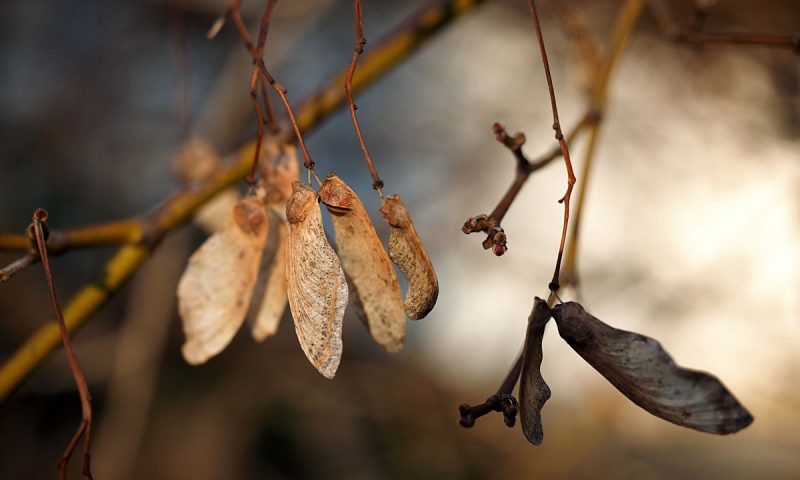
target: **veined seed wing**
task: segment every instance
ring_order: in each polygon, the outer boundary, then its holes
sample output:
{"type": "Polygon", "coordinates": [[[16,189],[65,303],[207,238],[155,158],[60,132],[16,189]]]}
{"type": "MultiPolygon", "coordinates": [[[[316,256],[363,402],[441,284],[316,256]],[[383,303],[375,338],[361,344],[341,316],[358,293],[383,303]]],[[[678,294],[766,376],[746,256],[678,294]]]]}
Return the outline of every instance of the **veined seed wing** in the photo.
{"type": "Polygon", "coordinates": [[[725,434],[734,433],[749,425],[754,419],[718,379],[707,373],[679,367],[656,340],[639,334],[610,327],[585,311],[582,306],[573,301],[554,307],[552,314],[557,323],[560,334],[572,348],[619,390],[632,401],[652,414],[672,423],[708,433],[725,434]]]}
{"type": "Polygon", "coordinates": [[[551,315],[550,309],[544,300],[536,298],[532,312],[528,320],[528,326],[523,353],[519,395],[522,430],[527,438],[533,445],[540,445],[543,440],[543,430],[541,418],[541,410],[545,403],[550,398],[551,392],[541,374],[540,369],[543,356],[542,347],[542,340],[546,325],[551,315]]]}
{"type": "Polygon", "coordinates": [[[390,195],[383,202],[380,211],[391,227],[391,231],[388,252],[391,259],[400,270],[407,281],[408,285],[404,303],[404,309],[407,316],[414,320],[422,319],[431,311],[437,300],[439,289],[437,277],[427,253],[419,238],[410,215],[398,195],[390,195]]]}
{"type": "Polygon", "coordinates": [[[334,378],[342,353],[342,322],[348,298],[348,288],[339,260],[326,238],[323,227],[320,207],[317,201],[317,194],[310,187],[294,182],[294,191],[285,208],[290,227],[287,245],[287,264],[288,296],[298,338],[304,352],[313,365],[327,378],[334,378]]]}
{"type": "Polygon", "coordinates": [[[289,225],[276,213],[270,208],[271,224],[275,231],[270,234],[270,239],[261,261],[261,270],[254,294],[254,299],[250,308],[250,314],[253,319],[252,334],[256,341],[261,341],[275,334],[287,305],[287,286],[286,249],[289,225]]]}
{"type": "Polygon", "coordinates": [[[364,308],[369,330],[373,338],[389,352],[396,353],[402,349],[405,336],[405,318],[403,310],[401,289],[395,272],[370,219],[363,205],[353,190],[348,187],[337,175],[331,173],[320,188],[320,198],[331,213],[336,240],[337,249],[345,269],[355,288],[364,308]]]}
{"type": "Polygon", "coordinates": [[[201,364],[224,349],[238,330],[244,320],[255,284],[262,252],[267,238],[269,227],[266,211],[260,199],[246,198],[237,202],[232,211],[232,218],[226,228],[213,234],[191,257],[185,271],[178,284],[178,306],[186,338],[182,350],[184,357],[189,364],[201,364]]]}

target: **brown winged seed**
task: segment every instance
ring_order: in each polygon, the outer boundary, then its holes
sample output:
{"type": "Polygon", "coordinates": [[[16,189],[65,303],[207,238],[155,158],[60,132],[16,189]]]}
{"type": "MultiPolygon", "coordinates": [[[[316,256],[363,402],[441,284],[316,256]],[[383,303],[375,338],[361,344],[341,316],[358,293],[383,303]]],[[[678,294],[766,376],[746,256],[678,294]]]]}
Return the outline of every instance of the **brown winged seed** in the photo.
{"type": "Polygon", "coordinates": [[[286,212],[286,203],[292,193],[292,184],[299,178],[299,164],[295,146],[283,145],[279,147],[273,143],[265,144],[265,157],[260,165],[262,173],[261,185],[265,193],[265,201],[268,207],[276,230],[270,238],[275,240],[268,244],[262,262],[261,271],[250,311],[253,319],[252,334],[256,341],[261,341],[275,334],[287,305],[286,246],[289,227],[285,218],[286,212]]]}
{"type": "Polygon", "coordinates": [[[374,340],[388,351],[394,353],[398,352],[402,349],[405,335],[405,319],[402,303],[402,295],[398,279],[385,250],[363,205],[353,190],[334,174],[330,174],[320,188],[320,198],[331,213],[338,251],[345,269],[355,288],[364,308],[369,330],[374,340]]]}
{"type": "Polygon", "coordinates": [[[183,322],[183,327],[186,338],[182,350],[184,357],[189,364],[201,364],[224,349],[243,323],[256,281],[260,260],[269,231],[268,216],[261,200],[251,197],[238,201],[233,208],[233,214],[226,228],[215,233],[192,255],[185,271],[179,282],[177,291],[179,312],[183,322]]]}
{"type": "MultiPolygon", "coordinates": [[[[261,174],[260,185],[264,193],[264,202],[280,211],[282,217],[285,213],[285,204],[292,193],[292,183],[299,179],[299,163],[295,146],[268,142],[263,145],[259,168],[261,174]]],[[[232,207],[240,197],[238,188],[232,187],[217,194],[198,210],[193,219],[194,223],[207,232],[212,233],[225,227],[232,207]]],[[[193,175],[189,180],[204,180],[214,173],[220,162],[217,157],[213,162],[208,161],[208,154],[203,153],[210,149],[214,152],[211,146],[189,142],[176,155],[176,161],[176,169],[180,168],[187,169],[186,165],[192,165],[190,161],[199,162],[200,166],[189,172],[193,175]]],[[[176,174],[185,176],[189,174],[176,170],[176,174]]]]}
{"type": "Polygon", "coordinates": [[[290,226],[290,232],[287,243],[287,272],[289,305],[294,318],[296,332],[302,348],[313,365],[327,378],[334,378],[342,353],[342,322],[348,298],[347,283],[338,258],[326,238],[323,227],[321,213],[316,193],[309,187],[296,182],[292,185],[294,191],[286,206],[286,213],[290,226]]]}
{"type": "Polygon", "coordinates": [[[408,317],[414,320],[422,319],[431,311],[437,300],[439,289],[437,277],[427,253],[419,238],[410,215],[398,195],[390,195],[383,202],[380,211],[391,227],[391,231],[388,250],[390,258],[400,270],[407,281],[408,285],[404,303],[405,312],[408,317]]]}
{"type": "Polygon", "coordinates": [[[552,314],[557,323],[560,334],[575,351],[634,403],[656,416],[678,425],[709,433],[722,434],[734,433],[746,427],[753,421],[753,417],[736,399],[718,379],[707,373],[680,368],[656,340],[639,334],[613,328],[589,314],[577,303],[569,302],[554,307],[552,314]]]}
{"type": "Polygon", "coordinates": [[[287,304],[286,247],[288,232],[288,226],[283,217],[270,208],[269,213],[271,217],[271,225],[276,231],[270,233],[270,240],[262,258],[261,269],[253,296],[254,298],[250,308],[250,316],[254,319],[252,327],[252,335],[256,341],[262,341],[276,333],[287,304]]]}
{"type": "Polygon", "coordinates": [[[542,349],[542,341],[545,327],[551,316],[551,311],[544,300],[536,298],[532,312],[528,320],[528,326],[523,353],[520,391],[520,408],[522,429],[527,439],[534,445],[540,445],[543,440],[543,431],[541,419],[541,410],[545,403],[550,397],[551,391],[541,375],[540,368],[543,356],[542,349]]]}

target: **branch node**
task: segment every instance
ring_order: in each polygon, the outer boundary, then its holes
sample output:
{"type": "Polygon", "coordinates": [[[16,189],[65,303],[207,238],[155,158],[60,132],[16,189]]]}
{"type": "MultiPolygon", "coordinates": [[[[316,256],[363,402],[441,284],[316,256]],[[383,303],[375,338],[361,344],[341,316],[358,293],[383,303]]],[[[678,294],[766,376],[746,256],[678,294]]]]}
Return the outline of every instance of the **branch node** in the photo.
{"type": "Polygon", "coordinates": [[[515,133],[513,136],[509,136],[504,126],[498,122],[495,122],[492,127],[493,132],[498,142],[500,142],[513,152],[520,152],[523,145],[525,144],[526,140],[524,133],[520,132],[515,133]]]}

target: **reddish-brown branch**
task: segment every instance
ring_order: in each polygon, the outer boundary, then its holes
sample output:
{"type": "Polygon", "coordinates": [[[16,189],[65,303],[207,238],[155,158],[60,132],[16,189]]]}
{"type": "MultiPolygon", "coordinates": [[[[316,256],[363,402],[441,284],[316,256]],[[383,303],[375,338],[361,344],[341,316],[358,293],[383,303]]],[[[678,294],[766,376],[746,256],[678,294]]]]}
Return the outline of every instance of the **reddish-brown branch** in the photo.
{"type": "Polygon", "coordinates": [[[277,0],[270,0],[265,8],[260,25],[257,45],[253,45],[238,9],[239,0],[233,0],[229,9],[230,15],[246,46],[251,55],[253,62],[253,69],[251,77],[249,92],[254,110],[257,116],[257,131],[256,146],[250,171],[245,181],[251,186],[255,184],[255,174],[260,156],[264,133],[264,124],[268,125],[273,134],[278,130],[275,123],[268,92],[262,80],[261,67],[263,63],[264,47],[266,40],[270,19],[277,0]],[[265,106],[266,116],[262,110],[258,97],[260,90],[265,106]]]}
{"type": "Polygon", "coordinates": [[[255,186],[255,174],[260,156],[264,133],[264,127],[265,119],[262,112],[258,96],[259,81],[261,77],[258,69],[254,67],[251,77],[250,86],[250,96],[252,105],[257,116],[257,131],[255,148],[251,168],[245,180],[251,186],[255,186]]]}
{"type": "Polygon", "coordinates": [[[560,270],[569,222],[569,209],[571,194],[576,180],[570,158],[568,147],[561,130],[552,78],[548,61],[539,19],[535,4],[535,0],[529,0],[528,2],[536,32],[548,87],[553,117],[553,128],[555,131],[555,138],[559,141],[567,172],[567,189],[565,195],[558,201],[564,204],[564,218],[561,237],[554,274],[549,286],[550,290],[554,292],[559,289],[559,278],[560,270]]]}
{"type": "Polygon", "coordinates": [[[376,170],[362,135],[356,112],[357,108],[353,100],[352,89],[352,81],[356,68],[359,57],[363,52],[367,41],[363,34],[363,23],[361,5],[361,0],[353,0],[354,14],[355,47],[347,73],[345,77],[344,88],[346,92],[348,104],[351,114],[352,121],[363,153],[373,180],[373,188],[378,191],[381,198],[383,198],[382,189],[384,185],[376,170]]]}
{"type": "Polygon", "coordinates": [[[82,415],[82,420],[80,424],[58,463],[59,478],[63,480],[66,475],[66,468],[70,458],[80,438],[84,437],[83,473],[85,477],[91,480],[90,457],[92,417],[91,396],[86,381],[71,343],[70,338],[56,294],[52,272],[50,266],[45,237],[45,228],[48,213],[42,209],[37,209],[34,214],[32,226],[35,234],[36,242],[44,270],[56,319],[73,376],[81,399],[82,415]]]}
{"type": "MultiPolygon", "coordinates": [[[[482,242],[485,249],[492,249],[494,254],[499,256],[507,252],[507,241],[506,234],[500,224],[514,201],[529,177],[532,173],[548,165],[563,153],[560,144],[553,149],[531,162],[522,151],[525,140],[524,134],[518,133],[510,137],[501,123],[494,123],[493,130],[497,140],[508,148],[514,156],[517,162],[514,179],[505,193],[496,206],[489,215],[482,214],[468,219],[462,227],[463,233],[486,232],[488,237],[482,242]]],[[[597,121],[599,116],[590,111],[583,115],[579,121],[567,135],[567,141],[571,141],[586,127],[597,121]]]]}
{"type": "Polygon", "coordinates": [[[521,351],[495,394],[487,398],[485,402],[479,405],[471,406],[467,404],[463,404],[459,406],[459,423],[462,427],[467,428],[474,426],[475,420],[493,411],[503,413],[505,424],[509,427],[514,427],[518,410],[518,404],[517,400],[513,395],[513,391],[519,380],[522,369],[522,351],[521,351]]]}
{"type": "MultiPolygon", "coordinates": [[[[287,89],[275,80],[269,72],[263,59],[263,50],[273,9],[278,0],[270,0],[265,8],[262,18],[259,31],[258,46],[254,45],[247,30],[238,8],[241,0],[233,0],[226,11],[232,20],[254,62],[254,69],[258,70],[261,81],[270,85],[279,96],[286,110],[302,152],[304,156],[304,165],[309,170],[309,174],[314,171],[314,162],[310,155],[303,139],[301,131],[297,123],[295,115],[286,95],[287,89]]],[[[257,148],[253,169],[260,153],[257,148]]],[[[214,30],[219,22],[218,20],[211,32],[215,33],[214,30]]]]}
{"type": "Polygon", "coordinates": [[[651,0],[649,3],[653,14],[661,30],[667,37],[676,42],[694,45],[741,45],[762,46],[772,48],[783,48],[792,50],[796,54],[800,54],[800,32],[793,35],[766,34],[745,32],[706,32],[701,30],[707,15],[706,7],[700,6],[696,8],[692,24],[687,28],[680,27],[674,19],[670,5],[663,0],[651,0]]]}

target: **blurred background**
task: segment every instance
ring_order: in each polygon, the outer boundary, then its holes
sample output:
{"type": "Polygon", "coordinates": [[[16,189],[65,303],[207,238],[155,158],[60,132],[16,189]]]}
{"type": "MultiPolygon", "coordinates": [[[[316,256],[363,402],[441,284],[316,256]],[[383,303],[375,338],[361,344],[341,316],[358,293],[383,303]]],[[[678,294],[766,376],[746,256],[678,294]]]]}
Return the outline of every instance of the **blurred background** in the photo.
{"type": "MultiPolygon", "coordinates": [[[[756,417],[753,426],[727,438],[702,434],[658,420],[629,402],[577,356],[550,325],[545,335],[543,373],[554,394],[544,409],[545,442],[537,449],[493,413],[468,431],[457,425],[457,405],[480,403],[495,390],[520,349],[534,295],[546,296],[560,233],[565,173],[559,162],[533,175],[504,220],[510,250],[500,259],[481,249],[482,236],[465,236],[459,229],[466,218],[492,210],[513,176],[513,158],[491,135],[495,120],[527,135],[526,151],[532,158],[553,147],[549,101],[526,1],[491,1],[458,20],[356,97],[362,129],[389,193],[401,193],[437,269],[441,290],[438,306],[424,321],[409,323],[405,351],[394,357],[383,352],[354,318],[346,319],[344,359],[333,382],[317,374],[298,347],[288,310],[277,336],[256,345],[245,328],[222,354],[200,367],[189,367],[180,356],[181,333],[173,292],[188,257],[206,236],[190,224],[168,235],[149,262],[73,339],[94,398],[93,469],[98,479],[351,478],[796,478],[800,469],[800,319],[800,57],[786,50],[730,46],[697,48],[666,41],[649,13],[640,21],[613,81],[585,212],[580,249],[581,301],[597,318],[659,339],[679,364],[715,373],[756,417]]],[[[36,207],[48,209],[53,229],[123,218],[149,210],[177,188],[170,164],[181,131],[175,108],[181,59],[180,24],[185,30],[192,134],[206,137],[222,152],[229,152],[255,134],[247,89],[251,64],[230,24],[211,42],[203,34],[227,4],[220,0],[150,1],[6,0],[0,22],[0,232],[22,232],[36,207]]],[[[54,478],[56,462],[80,420],[79,401],[63,351],[58,351],[0,409],[0,478],[54,478]]],[[[296,103],[349,62],[352,49],[352,8],[349,0],[297,0],[278,3],[266,50],[267,62],[296,103]]],[[[334,169],[362,196],[384,241],[388,235],[346,110],[341,110],[306,137],[321,176],[334,169]]],[[[40,266],[35,266],[0,286],[0,361],[53,316],[40,266]]],[[[567,130],[585,109],[585,75],[551,7],[541,12],[563,125],[567,130]]],[[[709,28],[772,33],[798,33],[800,6],[795,0],[721,2],[710,14],[709,28]]],[[[61,303],[95,277],[114,249],[75,251],[54,259],[53,266],[61,303]]],[[[426,2],[420,0],[364,1],[364,24],[370,45],[426,2]]],[[[604,45],[621,1],[571,1],[604,45]]],[[[257,21],[264,2],[245,1],[242,12],[251,24],[257,21]]],[[[672,2],[678,21],[690,18],[691,1],[672,2]]],[[[576,166],[582,162],[583,142],[572,145],[576,166]]],[[[79,478],[79,454],[69,470],[79,478]]],[[[0,264],[16,257],[2,252],[0,264]]]]}

